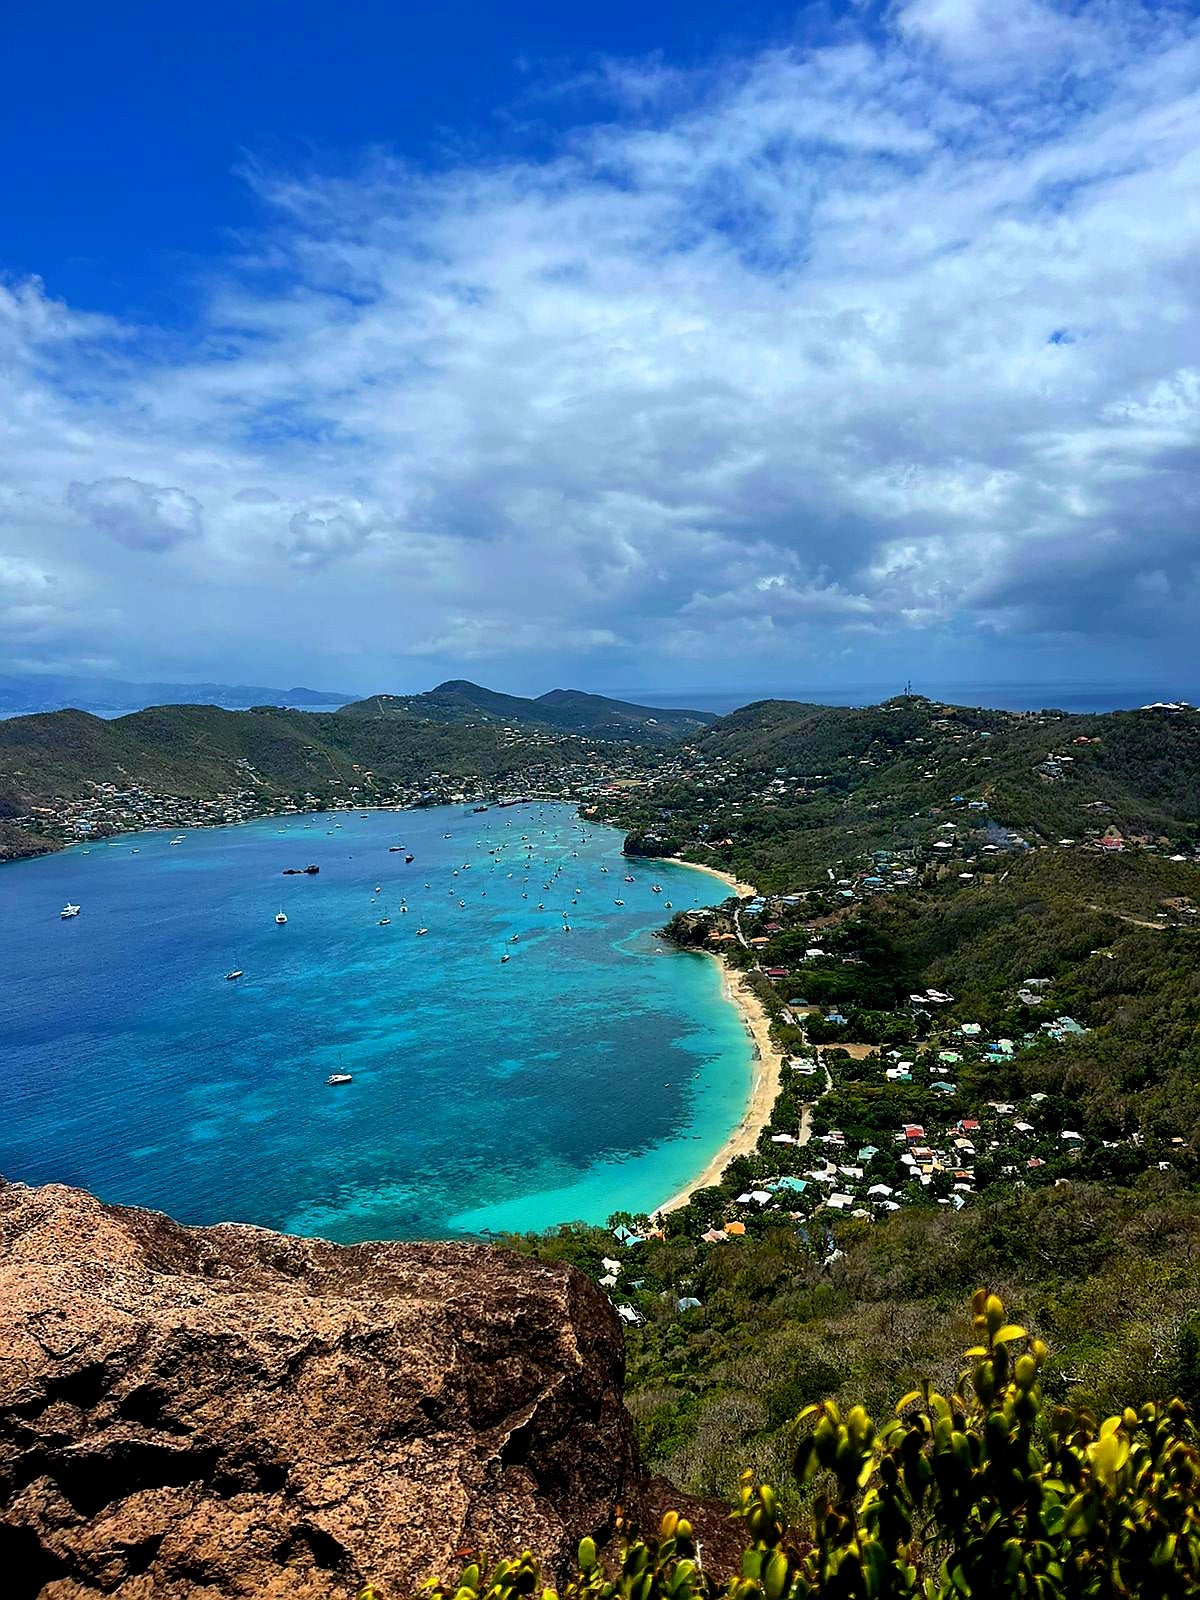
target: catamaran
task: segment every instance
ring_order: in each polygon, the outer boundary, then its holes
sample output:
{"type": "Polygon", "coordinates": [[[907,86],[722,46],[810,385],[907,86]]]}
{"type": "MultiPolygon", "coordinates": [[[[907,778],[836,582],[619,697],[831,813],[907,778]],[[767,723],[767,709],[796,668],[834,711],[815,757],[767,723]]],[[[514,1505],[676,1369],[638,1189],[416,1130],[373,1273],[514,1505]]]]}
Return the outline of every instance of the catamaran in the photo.
{"type": "Polygon", "coordinates": [[[285,913],[281,909],[276,915],[274,920],[279,926],[287,923],[288,919],[285,913]]]}

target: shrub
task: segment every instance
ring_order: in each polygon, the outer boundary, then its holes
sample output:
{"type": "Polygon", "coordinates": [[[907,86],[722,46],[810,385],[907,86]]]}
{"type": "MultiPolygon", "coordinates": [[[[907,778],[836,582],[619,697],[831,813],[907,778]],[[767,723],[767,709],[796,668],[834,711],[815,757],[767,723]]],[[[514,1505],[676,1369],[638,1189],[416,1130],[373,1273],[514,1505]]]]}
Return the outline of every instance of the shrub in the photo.
{"type": "Polygon", "coordinates": [[[802,1525],[790,1530],[773,1490],[745,1475],[735,1516],[743,1521],[749,1538],[739,1574],[719,1582],[702,1570],[691,1524],[672,1513],[664,1518],[656,1537],[628,1540],[610,1562],[587,1537],[579,1545],[576,1567],[559,1592],[545,1587],[541,1565],[529,1552],[491,1568],[469,1565],[454,1584],[427,1583],[430,1600],[558,1600],[778,1600],[951,1600],[1122,1600],[1174,1600],[1200,1594],[1200,1451],[1184,1402],[1152,1403],[1103,1419],[1044,1405],[1039,1381],[1047,1348],[1006,1320],[1001,1300],[980,1289],[971,1301],[976,1339],[954,1392],[943,1396],[926,1384],[901,1398],[894,1417],[879,1429],[860,1405],[843,1414],[832,1401],[808,1407],[795,1422],[794,1469],[812,1496],[802,1525]]]}

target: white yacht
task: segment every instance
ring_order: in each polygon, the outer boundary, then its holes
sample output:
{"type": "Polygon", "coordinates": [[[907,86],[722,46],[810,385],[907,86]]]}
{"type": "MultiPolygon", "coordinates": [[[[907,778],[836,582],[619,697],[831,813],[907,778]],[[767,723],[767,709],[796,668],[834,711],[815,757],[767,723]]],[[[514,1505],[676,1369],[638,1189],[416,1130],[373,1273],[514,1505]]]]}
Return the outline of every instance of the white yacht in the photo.
{"type": "Polygon", "coordinates": [[[274,920],[279,926],[287,923],[288,919],[286,915],[281,909],[276,915],[274,920]]]}
{"type": "Polygon", "coordinates": [[[60,912],[60,918],[64,920],[76,917],[80,914],[81,906],[68,902],[60,912]]]}

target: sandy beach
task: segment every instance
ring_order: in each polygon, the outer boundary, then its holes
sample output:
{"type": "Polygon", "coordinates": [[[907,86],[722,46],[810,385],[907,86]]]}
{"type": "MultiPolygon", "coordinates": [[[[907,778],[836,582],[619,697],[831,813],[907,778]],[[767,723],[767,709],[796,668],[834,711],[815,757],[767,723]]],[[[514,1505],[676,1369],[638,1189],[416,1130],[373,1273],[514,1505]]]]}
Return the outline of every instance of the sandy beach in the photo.
{"type": "Polygon", "coordinates": [[[656,1209],[656,1214],[666,1213],[684,1206],[693,1192],[717,1182],[726,1166],[735,1156],[754,1152],[761,1131],[767,1124],[779,1092],[783,1055],[770,1038],[770,1020],[759,997],[745,985],[741,975],[724,969],[724,996],[737,1007],[754,1045],[754,1081],[743,1117],[731,1136],[703,1170],[681,1190],[656,1209]]]}
{"type": "Polygon", "coordinates": [[[741,898],[755,896],[757,892],[754,887],[738,879],[734,875],[713,867],[690,861],[684,861],[679,858],[670,858],[692,870],[700,871],[720,880],[729,887],[731,893],[741,898]]]}

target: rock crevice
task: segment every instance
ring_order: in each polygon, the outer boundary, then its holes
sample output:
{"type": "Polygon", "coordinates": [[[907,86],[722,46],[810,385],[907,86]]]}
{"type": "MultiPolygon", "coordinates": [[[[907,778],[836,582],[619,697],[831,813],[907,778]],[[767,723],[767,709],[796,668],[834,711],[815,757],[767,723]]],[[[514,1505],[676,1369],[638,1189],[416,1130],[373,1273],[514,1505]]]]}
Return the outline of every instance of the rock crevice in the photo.
{"type": "Polygon", "coordinates": [[[185,1228],[158,1214],[107,1206],[79,1190],[0,1185],[0,1563],[12,1600],[72,1600],[76,1597],[331,1600],[374,1580],[399,1598],[432,1572],[451,1573],[465,1549],[495,1555],[533,1547],[553,1566],[566,1560],[580,1537],[610,1531],[619,1504],[634,1504],[643,1491],[630,1422],[622,1404],[623,1354],[619,1325],[606,1299],[580,1274],[477,1245],[382,1243],[344,1247],[245,1227],[185,1228]]]}

